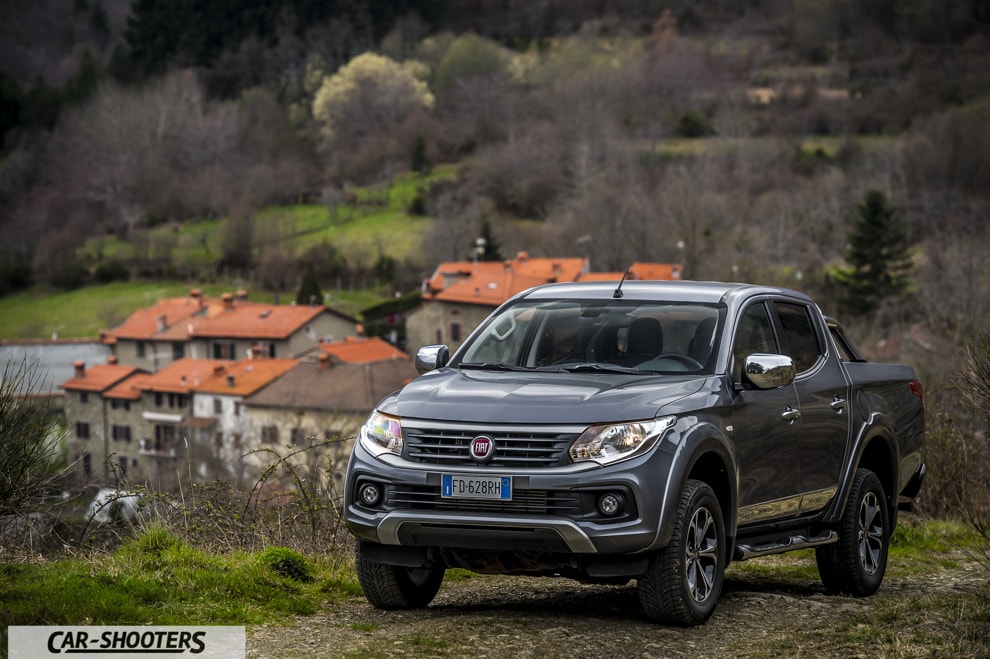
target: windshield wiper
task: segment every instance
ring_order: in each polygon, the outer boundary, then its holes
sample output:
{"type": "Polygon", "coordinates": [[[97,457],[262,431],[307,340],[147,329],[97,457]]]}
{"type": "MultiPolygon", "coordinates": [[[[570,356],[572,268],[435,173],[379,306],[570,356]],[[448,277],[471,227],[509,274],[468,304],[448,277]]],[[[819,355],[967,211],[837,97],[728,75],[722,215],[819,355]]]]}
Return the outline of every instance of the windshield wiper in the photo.
{"type": "Polygon", "coordinates": [[[457,366],[467,369],[490,370],[513,371],[527,371],[532,369],[504,363],[490,362],[462,362],[457,366]]]}
{"type": "Polygon", "coordinates": [[[560,372],[591,372],[612,373],[635,374],[643,374],[644,371],[634,368],[608,364],[594,363],[585,363],[560,367],[560,372]]]}

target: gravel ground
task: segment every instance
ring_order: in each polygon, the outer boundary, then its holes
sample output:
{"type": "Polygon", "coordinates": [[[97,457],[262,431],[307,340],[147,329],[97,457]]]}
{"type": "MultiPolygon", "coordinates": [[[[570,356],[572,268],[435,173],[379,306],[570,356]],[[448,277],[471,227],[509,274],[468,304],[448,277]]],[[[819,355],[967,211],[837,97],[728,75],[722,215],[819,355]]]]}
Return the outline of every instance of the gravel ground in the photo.
{"type": "MultiPolygon", "coordinates": [[[[720,603],[712,619],[703,626],[686,629],[651,624],[642,620],[634,581],[626,586],[590,586],[564,579],[476,576],[446,581],[430,608],[414,611],[382,612],[357,597],[340,601],[316,615],[295,619],[286,626],[261,626],[248,628],[247,657],[263,659],[285,659],[321,657],[655,657],[732,657],[911,656],[929,653],[897,638],[864,646],[836,643],[828,632],[837,625],[854,626],[870,609],[891,598],[916,598],[943,591],[971,591],[987,578],[984,568],[969,562],[915,579],[887,577],[878,595],[864,599],[827,596],[818,581],[788,576],[769,580],[729,568],[720,603]]],[[[808,561],[781,556],[760,561],[808,561]]]]}

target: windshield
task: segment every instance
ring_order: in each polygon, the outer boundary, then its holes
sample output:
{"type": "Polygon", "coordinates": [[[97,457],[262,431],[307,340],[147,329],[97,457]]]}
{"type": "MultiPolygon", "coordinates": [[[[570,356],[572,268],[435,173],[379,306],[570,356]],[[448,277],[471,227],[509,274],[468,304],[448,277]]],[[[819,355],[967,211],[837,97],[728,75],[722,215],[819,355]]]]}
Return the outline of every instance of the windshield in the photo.
{"type": "Polygon", "coordinates": [[[504,309],[489,319],[478,334],[460,351],[451,365],[466,368],[509,370],[539,370],[588,372],[643,372],[711,374],[714,370],[716,329],[723,307],[714,305],[613,300],[571,300],[541,301],[523,300],[504,309]]]}

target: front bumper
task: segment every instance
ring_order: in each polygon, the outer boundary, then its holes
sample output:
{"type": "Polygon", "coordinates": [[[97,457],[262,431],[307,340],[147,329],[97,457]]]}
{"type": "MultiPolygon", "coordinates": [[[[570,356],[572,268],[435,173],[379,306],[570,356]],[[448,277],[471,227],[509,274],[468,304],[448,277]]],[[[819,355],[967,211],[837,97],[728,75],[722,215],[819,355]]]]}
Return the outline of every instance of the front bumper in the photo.
{"type": "Polygon", "coordinates": [[[442,467],[405,461],[395,455],[379,459],[369,454],[357,441],[352,455],[345,483],[344,518],[348,528],[358,539],[393,546],[524,551],[576,554],[628,554],[657,548],[666,483],[655,474],[669,474],[669,453],[659,450],[607,467],[589,464],[541,469],[506,470],[487,467],[442,467]],[[513,476],[513,502],[441,499],[440,494],[442,473],[513,476]],[[603,514],[595,503],[605,493],[617,493],[625,498],[624,513],[610,517],[603,514]],[[360,503],[358,493],[361,484],[373,482],[385,491],[381,501],[372,507],[360,503]]]}

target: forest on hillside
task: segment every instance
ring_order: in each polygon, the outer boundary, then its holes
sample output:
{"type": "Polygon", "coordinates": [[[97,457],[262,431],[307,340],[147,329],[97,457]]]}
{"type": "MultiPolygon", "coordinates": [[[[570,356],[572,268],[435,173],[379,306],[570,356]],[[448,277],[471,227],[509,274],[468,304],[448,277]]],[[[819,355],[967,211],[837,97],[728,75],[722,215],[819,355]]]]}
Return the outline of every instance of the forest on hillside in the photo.
{"type": "Polygon", "coordinates": [[[235,274],[258,288],[292,291],[307,267],[323,280],[383,278],[396,291],[413,290],[440,260],[466,258],[479,234],[491,237],[490,259],[515,254],[588,256],[595,270],[621,270],[635,260],[682,262],[687,277],[786,284],[812,291],[829,309],[842,303],[842,269],[849,267],[851,231],[869,192],[878,191],[911,260],[891,296],[863,309],[887,322],[915,322],[958,339],[989,316],[986,258],[990,150],[990,7],[978,0],[671,0],[498,0],[206,0],[177,2],[169,0],[19,0],[5,4],[0,20],[0,228],[0,294],[39,284],[65,288],[130,276],[205,278],[235,274]],[[331,241],[301,249],[272,239],[261,210],[300,202],[338,210],[411,171],[423,173],[440,164],[453,166],[456,176],[425,182],[407,213],[431,218],[419,248],[396,259],[384,234],[372,256],[331,241]],[[200,271],[176,267],[180,244],[161,229],[222,220],[220,246],[200,271]],[[126,260],[80,247],[107,236],[134,246],[126,260]]]}

